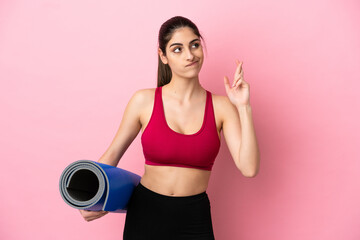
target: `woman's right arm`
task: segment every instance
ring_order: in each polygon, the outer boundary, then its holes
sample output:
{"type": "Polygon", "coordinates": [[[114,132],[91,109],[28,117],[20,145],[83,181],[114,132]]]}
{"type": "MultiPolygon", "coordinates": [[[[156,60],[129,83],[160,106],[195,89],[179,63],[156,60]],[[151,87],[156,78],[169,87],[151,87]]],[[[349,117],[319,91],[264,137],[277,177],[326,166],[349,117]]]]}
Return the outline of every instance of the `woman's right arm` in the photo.
{"type": "MultiPolygon", "coordinates": [[[[125,109],[120,125],[116,134],[109,147],[108,148],[98,161],[98,162],[114,166],[117,166],[121,158],[129,146],[137,136],[141,128],[140,116],[141,110],[144,106],[144,101],[146,100],[144,96],[144,90],[137,90],[133,95],[129,101],[125,109]]],[[[107,211],[97,211],[79,210],[81,214],[86,221],[91,221],[101,217],[107,214],[107,211]]]]}
{"type": "Polygon", "coordinates": [[[138,134],[141,128],[140,116],[141,110],[144,106],[144,101],[145,99],[144,94],[144,90],[137,90],[133,95],[129,101],[126,107],[119,127],[116,134],[108,148],[98,161],[105,164],[116,166],[127,149],[136,137],[138,134]]]}

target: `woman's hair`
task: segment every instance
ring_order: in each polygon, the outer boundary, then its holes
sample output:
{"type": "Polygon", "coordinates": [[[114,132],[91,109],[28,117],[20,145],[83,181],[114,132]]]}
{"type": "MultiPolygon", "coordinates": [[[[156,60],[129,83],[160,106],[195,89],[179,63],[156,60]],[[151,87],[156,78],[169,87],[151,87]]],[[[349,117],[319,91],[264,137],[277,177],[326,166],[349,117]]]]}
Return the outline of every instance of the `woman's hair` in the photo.
{"type": "MultiPolygon", "coordinates": [[[[169,19],[161,25],[159,32],[158,39],[158,44],[164,55],[166,56],[166,47],[172,36],[175,31],[176,30],[183,27],[187,27],[191,28],[198,37],[203,40],[203,38],[200,33],[196,25],[192,21],[187,18],[180,16],[176,16],[169,19]]],[[[170,68],[168,64],[164,64],[161,60],[158,54],[158,75],[157,86],[159,87],[165,85],[169,83],[172,77],[172,73],[170,68]]]]}

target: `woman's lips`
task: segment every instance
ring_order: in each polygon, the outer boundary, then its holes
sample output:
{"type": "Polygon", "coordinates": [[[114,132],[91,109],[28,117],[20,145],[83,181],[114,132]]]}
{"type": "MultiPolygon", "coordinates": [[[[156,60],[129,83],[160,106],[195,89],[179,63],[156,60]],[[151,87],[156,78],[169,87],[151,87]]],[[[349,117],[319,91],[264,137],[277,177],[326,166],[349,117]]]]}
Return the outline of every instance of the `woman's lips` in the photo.
{"type": "Polygon", "coordinates": [[[188,66],[192,66],[198,63],[198,61],[196,61],[190,64],[186,65],[186,68],[188,66]]]}

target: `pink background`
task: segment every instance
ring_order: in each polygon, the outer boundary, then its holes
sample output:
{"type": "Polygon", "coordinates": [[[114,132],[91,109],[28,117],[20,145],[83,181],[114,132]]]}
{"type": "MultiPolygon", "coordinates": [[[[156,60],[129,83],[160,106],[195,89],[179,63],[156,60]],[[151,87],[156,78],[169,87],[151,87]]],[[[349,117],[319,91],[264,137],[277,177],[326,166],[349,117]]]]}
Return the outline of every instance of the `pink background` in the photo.
{"type": "MultiPolygon", "coordinates": [[[[259,174],[254,178],[245,178],[237,169],[230,155],[223,137],[208,189],[211,205],[215,235],[218,240],[233,239],[259,240],[268,239],[317,240],[360,239],[360,177],[359,130],[360,4],[357,0],[239,1],[176,1],[55,1],[47,0],[21,1],[1,0],[0,5],[0,65],[1,151],[2,165],[0,177],[1,202],[0,207],[0,239],[122,239],[125,214],[111,214],[92,222],[84,222],[78,211],[65,204],[59,193],[58,187],[60,174],[69,163],[81,159],[98,160],[110,144],[120,123],[124,109],[132,94],[138,89],[156,87],[157,56],[156,51],[158,30],[163,22],[175,15],[182,15],[194,21],[204,36],[208,52],[200,76],[201,85],[215,94],[226,95],[223,83],[223,76],[233,77],[236,57],[244,62],[244,78],[250,85],[250,96],[255,126],[261,152],[261,166],[259,174]]],[[[118,166],[142,175],[144,161],[139,134],[121,160],[118,166]]]]}

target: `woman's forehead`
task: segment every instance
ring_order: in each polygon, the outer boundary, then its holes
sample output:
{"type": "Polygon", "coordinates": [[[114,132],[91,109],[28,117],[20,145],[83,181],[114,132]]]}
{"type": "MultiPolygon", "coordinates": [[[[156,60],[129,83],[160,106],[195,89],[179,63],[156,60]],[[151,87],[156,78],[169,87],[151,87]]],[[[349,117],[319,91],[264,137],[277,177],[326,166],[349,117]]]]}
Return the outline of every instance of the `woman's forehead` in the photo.
{"type": "Polygon", "coordinates": [[[185,27],[183,28],[178,29],[173,33],[172,37],[169,42],[170,44],[173,43],[177,42],[178,43],[188,43],[193,40],[199,37],[195,34],[194,33],[192,29],[187,27],[185,27]]]}

